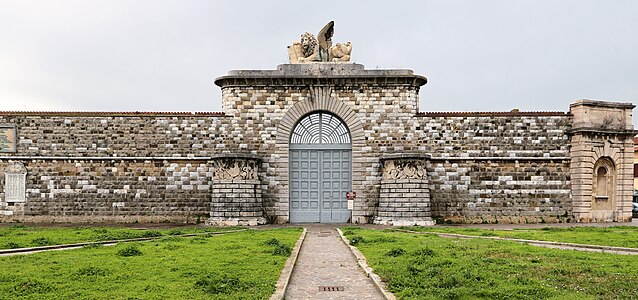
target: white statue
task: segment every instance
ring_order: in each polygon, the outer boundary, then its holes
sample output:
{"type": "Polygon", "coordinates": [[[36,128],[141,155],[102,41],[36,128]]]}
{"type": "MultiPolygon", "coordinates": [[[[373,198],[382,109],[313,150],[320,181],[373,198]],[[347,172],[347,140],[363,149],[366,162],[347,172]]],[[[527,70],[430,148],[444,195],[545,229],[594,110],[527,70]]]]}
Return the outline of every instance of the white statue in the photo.
{"type": "Polygon", "coordinates": [[[318,34],[316,39],[313,34],[307,32],[301,35],[301,40],[294,42],[292,46],[288,46],[288,51],[290,62],[290,64],[320,62],[346,62],[350,61],[350,55],[352,50],[352,46],[350,42],[344,44],[338,43],[333,46],[332,43],[332,38],[334,31],[334,21],[331,21],[324,26],[318,34]]]}

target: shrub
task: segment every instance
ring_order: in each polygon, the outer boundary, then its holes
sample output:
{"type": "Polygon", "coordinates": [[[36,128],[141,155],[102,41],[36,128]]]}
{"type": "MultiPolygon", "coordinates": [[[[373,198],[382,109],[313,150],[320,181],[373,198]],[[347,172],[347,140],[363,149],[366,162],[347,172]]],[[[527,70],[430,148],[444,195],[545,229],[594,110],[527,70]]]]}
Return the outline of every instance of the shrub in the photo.
{"type": "Polygon", "coordinates": [[[360,243],[364,243],[365,241],[365,239],[361,236],[352,236],[350,239],[350,245],[355,246],[359,244],[360,243]]]}
{"type": "Polygon", "coordinates": [[[179,235],[184,234],[183,231],[182,231],[178,229],[173,229],[168,232],[168,235],[179,235]]]}
{"type": "Polygon", "coordinates": [[[402,255],[405,254],[406,251],[404,249],[400,248],[394,248],[386,253],[386,256],[397,257],[402,255]]]}
{"type": "Polygon", "coordinates": [[[32,240],[31,243],[37,246],[44,246],[51,245],[52,243],[48,238],[44,237],[39,237],[32,240]]]}
{"type": "Polygon", "coordinates": [[[9,242],[8,244],[7,242],[7,248],[11,249],[15,249],[20,248],[22,247],[18,244],[13,242],[9,242]]]}
{"type": "Polygon", "coordinates": [[[273,255],[282,256],[288,256],[290,255],[292,250],[290,246],[283,244],[279,244],[277,245],[276,245],[274,250],[273,251],[273,255]]]}
{"type": "Polygon", "coordinates": [[[266,245],[273,246],[277,246],[281,244],[281,243],[278,239],[274,238],[272,238],[268,239],[265,243],[266,245]]]}
{"type": "Polygon", "coordinates": [[[128,257],[133,256],[138,256],[144,254],[134,245],[130,245],[125,248],[119,250],[117,253],[118,256],[128,257]]]}
{"type": "Polygon", "coordinates": [[[416,256],[434,256],[435,254],[434,250],[433,250],[429,248],[424,248],[417,250],[415,253],[416,256]]]}

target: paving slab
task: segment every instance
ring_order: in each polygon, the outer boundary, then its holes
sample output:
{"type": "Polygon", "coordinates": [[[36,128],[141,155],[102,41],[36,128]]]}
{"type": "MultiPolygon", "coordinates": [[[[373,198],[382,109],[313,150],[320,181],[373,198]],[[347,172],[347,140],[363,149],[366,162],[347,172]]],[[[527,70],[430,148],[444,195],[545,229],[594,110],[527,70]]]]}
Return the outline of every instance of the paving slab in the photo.
{"type": "Polygon", "coordinates": [[[350,250],[341,240],[335,226],[321,225],[304,226],[308,229],[306,238],[301,248],[297,263],[294,269],[291,280],[285,295],[285,299],[385,299],[371,280],[358,265],[356,259],[350,250]]]}

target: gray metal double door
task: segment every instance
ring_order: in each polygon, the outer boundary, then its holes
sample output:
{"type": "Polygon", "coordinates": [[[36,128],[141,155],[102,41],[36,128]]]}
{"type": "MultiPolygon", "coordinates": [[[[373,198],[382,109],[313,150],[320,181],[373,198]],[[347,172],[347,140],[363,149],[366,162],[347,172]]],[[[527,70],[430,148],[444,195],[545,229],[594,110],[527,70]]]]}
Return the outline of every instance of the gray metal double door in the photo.
{"type": "Polygon", "coordinates": [[[345,223],[350,220],[351,214],[347,204],[346,193],[351,190],[351,149],[291,149],[290,154],[290,223],[306,222],[321,223],[345,223]]]}

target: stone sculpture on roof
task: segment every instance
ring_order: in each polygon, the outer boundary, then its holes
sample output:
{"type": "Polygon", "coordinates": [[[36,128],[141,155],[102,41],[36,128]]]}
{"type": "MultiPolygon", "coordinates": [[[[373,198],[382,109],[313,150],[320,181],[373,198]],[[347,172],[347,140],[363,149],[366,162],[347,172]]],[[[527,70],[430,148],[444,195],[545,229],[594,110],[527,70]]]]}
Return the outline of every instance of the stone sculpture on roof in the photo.
{"type": "Polygon", "coordinates": [[[349,62],[352,49],[352,46],[350,42],[344,44],[338,43],[333,46],[332,43],[332,38],[334,31],[334,21],[331,21],[323,27],[317,35],[316,38],[312,33],[306,32],[301,35],[301,39],[288,46],[289,59],[291,64],[325,62],[349,62]]]}

